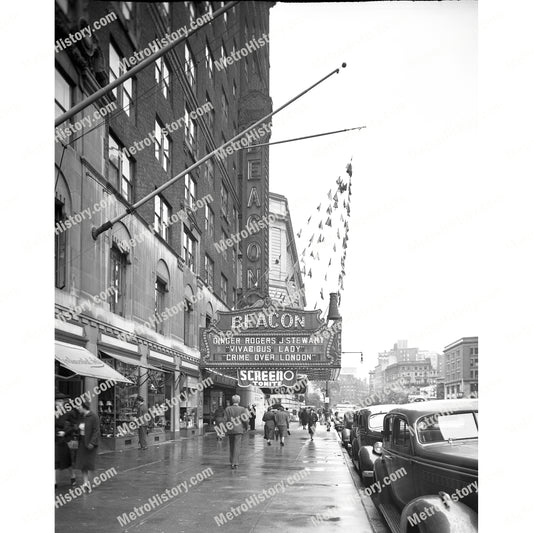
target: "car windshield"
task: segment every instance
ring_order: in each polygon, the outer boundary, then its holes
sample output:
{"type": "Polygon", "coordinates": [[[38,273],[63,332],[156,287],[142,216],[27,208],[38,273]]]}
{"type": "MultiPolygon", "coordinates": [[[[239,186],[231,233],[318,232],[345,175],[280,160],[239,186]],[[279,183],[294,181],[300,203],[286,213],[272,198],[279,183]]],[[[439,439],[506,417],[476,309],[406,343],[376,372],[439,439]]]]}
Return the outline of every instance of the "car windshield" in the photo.
{"type": "Polygon", "coordinates": [[[369,429],[380,431],[383,429],[383,421],[386,414],[387,413],[381,413],[373,415],[369,416],[368,425],[369,429]]]}
{"type": "Polygon", "coordinates": [[[447,414],[440,414],[438,413],[426,416],[417,422],[417,431],[420,442],[425,443],[441,442],[449,440],[468,439],[478,439],[478,429],[474,412],[469,413],[447,414]]]}

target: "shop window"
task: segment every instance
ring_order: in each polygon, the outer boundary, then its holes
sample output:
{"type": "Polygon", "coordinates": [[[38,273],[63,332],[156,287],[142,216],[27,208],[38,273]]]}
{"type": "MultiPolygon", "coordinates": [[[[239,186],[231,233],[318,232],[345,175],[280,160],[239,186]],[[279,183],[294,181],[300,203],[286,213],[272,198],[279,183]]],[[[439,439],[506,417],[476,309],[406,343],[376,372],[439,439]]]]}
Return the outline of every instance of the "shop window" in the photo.
{"type": "Polygon", "coordinates": [[[173,382],[171,373],[161,371],[149,370],[147,379],[148,387],[148,392],[147,397],[148,403],[147,408],[156,414],[151,418],[151,427],[155,433],[159,432],[170,431],[172,428],[172,408],[169,407],[165,410],[156,408],[164,405],[171,406],[172,392],[172,386],[173,382]]]}
{"type": "MultiPolygon", "coordinates": [[[[138,366],[132,365],[110,358],[104,358],[105,363],[114,368],[118,372],[130,380],[133,383],[124,383],[120,382],[109,388],[100,392],[98,399],[98,408],[100,420],[100,428],[101,436],[105,438],[118,437],[123,433],[137,434],[128,429],[128,424],[136,419],[136,399],[139,394],[140,370],[138,366]]],[[[99,380],[99,384],[107,383],[103,380],[99,380]]]]}
{"type": "Polygon", "coordinates": [[[67,232],[63,230],[60,223],[66,219],[64,208],[64,204],[56,200],[55,207],[55,287],[59,289],[64,289],[66,284],[66,274],[67,232]]]}
{"type": "Polygon", "coordinates": [[[113,294],[109,297],[110,307],[112,312],[121,316],[125,316],[125,281],[127,261],[127,255],[119,250],[119,248],[113,245],[110,251],[110,266],[111,270],[110,275],[110,286],[114,289],[113,294]]]}
{"type": "Polygon", "coordinates": [[[180,429],[198,429],[198,378],[185,375],[180,376],[180,395],[184,393],[185,400],[180,401],[180,429]]]}

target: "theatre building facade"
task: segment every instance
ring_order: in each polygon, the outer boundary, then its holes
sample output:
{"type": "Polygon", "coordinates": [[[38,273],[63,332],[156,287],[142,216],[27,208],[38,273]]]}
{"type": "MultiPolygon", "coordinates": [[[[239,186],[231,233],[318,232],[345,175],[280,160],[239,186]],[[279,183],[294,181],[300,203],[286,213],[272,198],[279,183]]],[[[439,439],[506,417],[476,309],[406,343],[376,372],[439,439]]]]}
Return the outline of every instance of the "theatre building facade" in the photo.
{"type": "MultiPolygon", "coordinates": [[[[135,417],[137,396],[142,396],[151,412],[149,444],[169,440],[180,434],[203,433],[209,426],[215,409],[239,390],[236,376],[200,365],[200,328],[208,327],[219,312],[246,306],[256,294],[268,294],[268,229],[219,252],[214,244],[239,233],[243,226],[268,214],[268,147],[245,149],[225,157],[211,159],[136,209],[130,207],[272,109],[269,94],[269,45],[257,49],[254,54],[219,69],[214,63],[269,30],[269,2],[242,3],[216,18],[155,62],[58,127],[56,131],[72,126],[71,134],[57,135],[55,146],[55,390],[75,399],[83,394],[101,420],[102,450],[138,447],[137,431],[123,431],[135,417]],[[129,213],[95,238],[93,230],[119,214],[129,213]],[[162,127],[183,117],[182,126],[163,136],[162,127]],[[136,153],[125,149],[146,138],[153,142],[136,153]],[[95,111],[106,108],[106,114],[95,120],[95,111]]],[[[182,28],[222,7],[222,2],[134,3],[73,1],[56,3],[56,39],[64,39],[82,18],[90,24],[113,12],[119,17],[95,35],[56,52],[56,118],[125,72],[124,60],[173,29],[182,28]]],[[[263,402],[262,390],[255,386],[243,391],[243,404],[263,402]]]]}

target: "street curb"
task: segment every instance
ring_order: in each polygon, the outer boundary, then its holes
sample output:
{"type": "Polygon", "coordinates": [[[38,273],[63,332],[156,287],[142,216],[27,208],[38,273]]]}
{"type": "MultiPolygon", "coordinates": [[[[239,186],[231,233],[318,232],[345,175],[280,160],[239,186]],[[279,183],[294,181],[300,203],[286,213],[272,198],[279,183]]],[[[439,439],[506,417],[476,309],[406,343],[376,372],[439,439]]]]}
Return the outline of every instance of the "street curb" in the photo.
{"type": "Polygon", "coordinates": [[[390,531],[384,523],[380,513],[375,506],[371,498],[365,494],[364,487],[353,466],[352,460],[347,451],[342,445],[342,441],[337,431],[335,432],[341,449],[344,462],[354,482],[354,485],[358,493],[369,523],[374,533],[390,533],[390,531]]]}

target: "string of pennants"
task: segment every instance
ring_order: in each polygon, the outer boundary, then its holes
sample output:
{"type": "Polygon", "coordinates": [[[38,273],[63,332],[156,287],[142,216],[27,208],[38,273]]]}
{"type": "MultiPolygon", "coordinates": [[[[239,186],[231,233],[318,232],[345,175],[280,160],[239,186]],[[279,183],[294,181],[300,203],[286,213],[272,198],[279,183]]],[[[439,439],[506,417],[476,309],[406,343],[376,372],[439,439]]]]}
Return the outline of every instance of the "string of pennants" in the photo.
{"type": "MultiPolygon", "coordinates": [[[[347,177],[338,177],[336,181],[336,187],[327,193],[327,199],[319,204],[313,214],[307,220],[306,227],[306,234],[311,233],[310,237],[303,239],[304,227],[297,232],[299,248],[304,245],[299,257],[301,274],[305,278],[313,278],[313,267],[315,272],[320,271],[327,259],[328,263],[320,292],[320,300],[325,301],[324,286],[328,281],[328,276],[338,270],[337,280],[329,280],[337,290],[340,299],[344,287],[345,265],[349,236],[349,220],[351,216],[352,178],[352,165],[351,160],[346,167],[347,177]]],[[[314,308],[316,309],[319,303],[317,298],[314,308]]],[[[335,292],[331,290],[327,292],[335,292]]]]}

